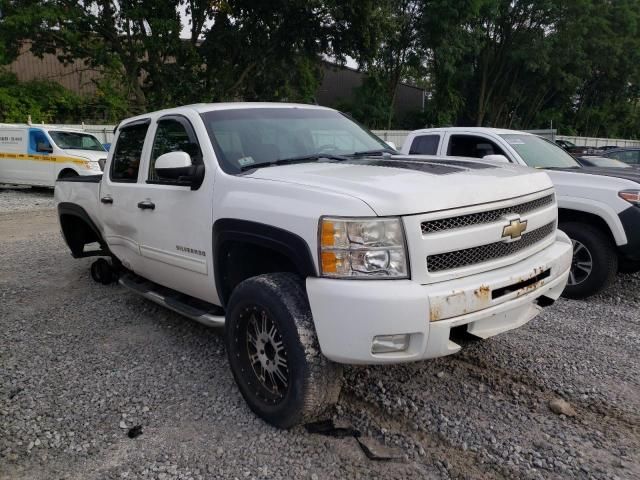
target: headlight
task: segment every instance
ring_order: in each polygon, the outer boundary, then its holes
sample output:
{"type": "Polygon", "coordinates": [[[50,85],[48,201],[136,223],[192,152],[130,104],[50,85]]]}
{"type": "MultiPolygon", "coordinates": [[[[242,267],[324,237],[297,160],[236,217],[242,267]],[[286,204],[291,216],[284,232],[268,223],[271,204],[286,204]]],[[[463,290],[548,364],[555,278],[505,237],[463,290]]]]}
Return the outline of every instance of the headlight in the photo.
{"type": "Polygon", "coordinates": [[[403,226],[400,218],[384,218],[380,219],[366,218],[343,218],[325,217],[320,220],[319,228],[320,262],[320,272],[322,276],[342,278],[408,278],[408,263],[403,226]]]}
{"type": "Polygon", "coordinates": [[[635,205],[640,206],[640,190],[625,190],[618,193],[619,197],[635,205]]]}

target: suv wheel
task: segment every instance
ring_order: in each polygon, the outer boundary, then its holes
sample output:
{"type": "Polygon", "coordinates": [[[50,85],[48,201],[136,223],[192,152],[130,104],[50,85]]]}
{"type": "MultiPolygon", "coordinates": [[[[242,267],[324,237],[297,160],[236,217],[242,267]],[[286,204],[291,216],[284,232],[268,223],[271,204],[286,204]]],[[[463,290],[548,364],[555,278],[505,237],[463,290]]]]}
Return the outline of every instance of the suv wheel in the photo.
{"type": "Polygon", "coordinates": [[[225,327],[225,338],[228,358],[233,375],[241,393],[253,412],[276,427],[288,428],[300,423],[316,420],[337,402],[341,386],[342,370],[339,365],[329,361],[320,351],[303,282],[299,277],[288,273],[275,273],[253,277],[242,282],[234,289],[228,304],[225,327]]]}
{"type": "Polygon", "coordinates": [[[558,227],[569,236],[573,244],[573,258],[568,282],[563,294],[566,298],[581,299],[595,294],[607,288],[613,281],[618,270],[618,257],[614,246],[610,239],[600,230],[588,224],[573,222],[565,222],[558,227]]]}

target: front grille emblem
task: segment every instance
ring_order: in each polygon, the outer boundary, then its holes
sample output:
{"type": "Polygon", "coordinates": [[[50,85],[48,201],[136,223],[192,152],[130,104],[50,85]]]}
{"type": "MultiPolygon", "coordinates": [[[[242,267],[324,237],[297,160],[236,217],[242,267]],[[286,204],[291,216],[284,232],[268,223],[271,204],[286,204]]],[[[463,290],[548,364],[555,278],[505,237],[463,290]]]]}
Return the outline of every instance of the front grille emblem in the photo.
{"type": "Polygon", "coordinates": [[[507,241],[513,241],[518,240],[522,237],[522,233],[526,231],[528,222],[525,220],[522,222],[519,217],[512,219],[508,218],[509,224],[504,226],[502,234],[503,239],[507,241]]]}

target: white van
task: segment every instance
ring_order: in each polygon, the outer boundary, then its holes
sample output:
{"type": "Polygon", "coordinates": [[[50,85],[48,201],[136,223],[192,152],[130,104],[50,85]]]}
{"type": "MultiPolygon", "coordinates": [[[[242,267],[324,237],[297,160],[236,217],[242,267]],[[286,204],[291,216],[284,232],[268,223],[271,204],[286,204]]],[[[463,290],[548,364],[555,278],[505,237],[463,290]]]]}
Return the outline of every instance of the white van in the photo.
{"type": "Polygon", "coordinates": [[[96,137],[81,130],[48,126],[0,124],[0,183],[53,187],[58,178],[81,175],[93,175],[101,173],[107,158],[107,152],[96,137]]]}

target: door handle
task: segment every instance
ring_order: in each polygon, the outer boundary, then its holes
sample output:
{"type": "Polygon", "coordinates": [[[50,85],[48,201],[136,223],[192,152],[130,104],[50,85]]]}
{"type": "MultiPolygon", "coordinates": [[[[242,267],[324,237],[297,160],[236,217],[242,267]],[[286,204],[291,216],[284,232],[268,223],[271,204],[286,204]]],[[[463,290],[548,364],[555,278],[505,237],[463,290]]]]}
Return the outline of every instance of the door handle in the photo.
{"type": "Polygon", "coordinates": [[[142,201],[137,204],[138,208],[145,210],[146,209],[153,210],[155,209],[155,205],[153,202],[149,201],[142,201]]]}
{"type": "Polygon", "coordinates": [[[106,204],[113,204],[113,198],[110,196],[105,196],[100,199],[101,203],[106,204]]]}

